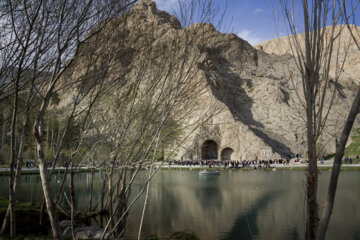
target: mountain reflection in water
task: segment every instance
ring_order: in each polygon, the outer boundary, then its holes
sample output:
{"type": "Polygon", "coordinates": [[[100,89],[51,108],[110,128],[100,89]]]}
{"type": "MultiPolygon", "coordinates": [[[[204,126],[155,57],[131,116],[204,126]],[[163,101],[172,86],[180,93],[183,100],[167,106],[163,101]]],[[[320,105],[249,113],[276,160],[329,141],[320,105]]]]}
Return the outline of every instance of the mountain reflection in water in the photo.
{"type": "MultiPolygon", "coordinates": [[[[222,171],[220,176],[199,176],[198,171],[179,171],[171,170],[160,170],[151,182],[148,203],[142,233],[143,237],[156,234],[163,240],[171,233],[177,231],[192,231],[201,239],[207,240],[216,239],[303,239],[305,226],[305,173],[301,171],[222,171]]],[[[360,172],[342,172],[340,176],[334,210],[330,223],[327,239],[360,239],[360,189],[358,185],[360,181],[360,172]]],[[[42,201],[42,192],[38,175],[22,176],[17,199],[37,203],[42,201]]],[[[75,174],[76,204],[78,208],[87,208],[91,177],[90,173],[75,174]]],[[[130,214],[126,236],[132,238],[137,238],[138,231],[144,197],[142,197],[134,206],[130,214]]],[[[320,208],[326,194],[330,172],[323,172],[320,176],[319,187],[320,208]]],[[[141,171],[132,190],[132,197],[139,192],[148,176],[148,171],[141,171]]],[[[7,196],[8,177],[0,177],[0,193],[3,197],[7,196]]],[[[101,185],[97,175],[94,182],[94,202],[98,201],[101,185]]],[[[56,176],[52,180],[52,186],[55,190],[58,186],[56,176]]]]}
{"type": "MultiPolygon", "coordinates": [[[[220,176],[211,176],[199,177],[197,171],[168,171],[161,171],[151,186],[151,193],[143,230],[144,236],[157,233],[159,237],[164,238],[171,232],[187,230],[195,232],[202,239],[303,239],[305,226],[305,174],[301,171],[279,171],[273,172],[257,171],[222,171],[220,176]]],[[[331,220],[327,239],[359,239],[360,220],[360,189],[353,183],[360,182],[360,172],[342,172],[341,176],[333,215],[331,220]]],[[[324,200],[330,172],[324,172],[320,175],[319,190],[320,201],[324,200]]],[[[132,221],[128,232],[129,236],[136,236],[138,226],[132,221]]],[[[140,207],[133,210],[133,217],[140,217],[141,211],[140,207]]]]}

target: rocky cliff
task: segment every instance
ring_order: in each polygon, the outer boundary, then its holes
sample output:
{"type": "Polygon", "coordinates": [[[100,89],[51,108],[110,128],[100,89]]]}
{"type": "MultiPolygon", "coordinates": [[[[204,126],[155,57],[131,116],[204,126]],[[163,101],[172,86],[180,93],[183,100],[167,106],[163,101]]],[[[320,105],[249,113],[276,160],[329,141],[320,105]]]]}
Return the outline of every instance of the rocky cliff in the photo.
{"type": "MultiPolygon", "coordinates": [[[[210,117],[203,125],[193,131],[177,152],[176,159],[199,159],[204,158],[235,159],[274,158],[305,152],[305,131],[304,112],[294,89],[301,87],[295,64],[289,54],[280,54],[280,50],[275,49],[273,42],[264,43],[254,48],[244,40],[233,34],[221,34],[210,24],[196,24],[183,28],[177,19],[165,12],[157,10],[154,2],[142,0],[126,14],[114,20],[106,28],[101,38],[101,44],[98,50],[99,56],[98,66],[104,63],[105,56],[112,56],[113,65],[109,70],[108,78],[121,78],[123,82],[128,82],[138,77],[140,68],[144,70],[140,75],[151,81],[158,79],[164,79],[170,83],[184,79],[181,86],[186,85],[191,90],[193,101],[181,109],[192,109],[186,116],[186,124],[210,117]],[[143,59],[149,59],[146,64],[143,59]]],[[[357,72],[360,68],[359,53],[351,49],[352,62],[346,66],[338,85],[335,103],[330,113],[326,128],[320,141],[324,151],[330,153],[334,151],[335,139],[341,130],[358,86],[357,72]]],[[[79,75],[83,71],[84,61],[75,61],[75,74],[79,75]]],[[[158,89],[153,92],[159,94],[158,89]]]]}

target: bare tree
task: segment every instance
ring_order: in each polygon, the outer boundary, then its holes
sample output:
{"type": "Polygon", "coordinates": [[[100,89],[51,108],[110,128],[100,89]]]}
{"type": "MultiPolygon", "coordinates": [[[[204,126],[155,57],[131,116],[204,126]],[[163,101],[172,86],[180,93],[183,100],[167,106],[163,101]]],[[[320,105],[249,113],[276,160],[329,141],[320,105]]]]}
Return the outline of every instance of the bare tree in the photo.
{"type": "MultiPolygon", "coordinates": [[[[340,25],[344,20],[342,13],[344,9],[348,8],[347,1],[302,1],[297,4],[293,1],[287,1],[281,0],[280,3],[285,22],[290,32],[289,39],[294,62],[300,75],[301,83],[302,87],[297,89],[297,94],[305,112],[306,118],[307,153],[309,162],[308,168],[306,173],[307,179],[306,197],[307,201],[305,238],[308,239],[324,238],[324,229],[322,226],[322,232],[318,237],[319,229],[319,208],[317,200],[318,177],[317,158],[316,145],[322,133],[324,128],[336,95],[336,87],[329,91],[330,79],[337,83],[346,59],[346,55],[342,58],[338,55],[339,41],[344,25],[340,25]],[[297,16],[298,11],[302,14],[297,16]]],[[[334,163],[333,171],[338,171],[337,167],[338,158],[334,163]]],[[[346,131],[349,131],[349,126],[347,121],[346,131]]],[[[342,136],[342,141],[346,140],[342,136]]],[[[334,184],[333,179],[330,184],[334,184]]],[[[353,121],[352,117],[349,121],[353,121]]]]}
{"type": "Polygon", "coordinates": [[[34,80],[37,74],[33,74],[31,85],[27,100],[26,115],[24,122],[23,131],[21,138],[19,157],[20,161],[17,162],[16,155],[16,138],[15,133],[17,129],[17,121],[19,105],[19,95],[26,70],[30,68],[31,61],[29,60],[30,56],[34,54],[34,64],[37,64],[38,58],[38,54],[32,49],[32,45],[37,45],[39,40],[38,38],[33,38],[32,34],[35,26],[40,9],[40,4],[33,5],[33,8],[29,8],[25,10],[26,15],[21,17],[21,19],[17,19],[18,13],[14,10],[19,6],[15,3],[10,2],[3,7],[7,8],[2,12],[2,15],[8,15],[8,17],[4,19],[4,24],[10,27],[5,27],[5,32],[10,32],[13,34],[3,36],[6,38],[10,38],[9,43],[2,50],[2,56],[11,52],[16,55],[11,59],[2,59],[7,64],[11,62],[10,66],[6,65],[2,66],[3,71],[10,71],[12,75],[3,75],[4,81],[2,85],[6,84],[6,78],[10,77],[13,84],[12,93],[13,91],[13,105],[11,125],[11,142],[10,146],[11,150],[10,165],[9,194],[9,209],[6,215],[2,229],[2,233],[6,230],[7,223],[10,217],[10,236],[13,237],[16,235],[15,206],[15,194],[16,180],[20,174],[22,159],[22,155],[24,147],[25,128],[27,127],[29,119],[29,114],[34,85],[34,80]],[[21,20],[26,21],[21,24],[28,24],[28,28],[24,29],[24,31],[21,31],[15,27],[21,20]],[[15,180],[15,167],[16,161],[18,166],[17,173],[17,177],[15,180]],[[28,15],[28,11],[34,13],[30,16],[28,15]]]}
{"type": "MultiPolygon", "coordinates": [[[[194,28],[182,29],[180,25],[176,20],[170,19],[172,25],[171,29],[158,30],[159,26],[150,21],[146,21],[146,32],[135,29],[129,33],[128,28],[138,16],[132,12],[110,22],[106,29],[98,40],[103,43],[97,51],[101,57],[92,67],[98,71],[106,66],[109,71],[104,77],[107,93],[101,96],[101,100],[95,103],[95,108],[91,115],[94,125],[88,132],[90,137],[96,133],[107,136],[99,146],[110,149],[103,159],[97,159],[98,166],[106,166],[105,172],[107,177],[107,199],[106,207],[109,218],[104,230],[103,238],[110,236],[121,237],[124,232],[129,209],[139,196],[135,197],[129,205],[129,199],[132,185],[142,167],[151,163],[148,159],[149,156],[159,155],[158,148],[155,143],[162,143],[162,150],[166,144],[170,152],[166,155],[170,158],[175,149],[180,146],[182,141],[202,123],[211,117],[217,110],[217,105],[210,102],[208,110],[204,109],[199,110],[197,102],[207,94],[208,89],[205,79],[200,77],[201,68],[195,67],[204,60],[204,55],[197,45],[201,40],[206,40],[209,28],[194,28]],[[137,49],[141,49],[142,54],[137,54],[137,49]],[[193,121],[186,121],[192,115],[193,121]],[[131,39],[137,39],[136,45],[131,39]],[[133,170],[126,171],[127,167],[133,170]]],[[[89,58],[81,55],[81,50],[73,63],[75,68],[72,72],[81,72],[84,65],[88,65],[89,58]]],[[[139,6],[152,7],[150,2],[144,2],[139,6]]],[[[136,22],[140,28],[145,27],[136,22]]]]}
{"type": "MultiPolygon", "coordinates": [[[[331,215],[333,211],[334,204],[338,181],[339,176],[345,149],[347,141],[349,137],[354,123],[357,115],[360,111],[360,86],[358,86],[358,91],[356,96],[354,99],[349,113],[339,141],[339,143],[336,139],[336,151],[332,170],[325,202],[320,221],[317,235],[317,239],[325,239],[327,230],[331,215]]],[[[347,7],[343,8],[346,26],[351,36],[352,40],[356,47],[359,52],[360,50],[360,32],[356,26],[349,24],[349,18],[355,19],[353,12],[359,5],[360,1],[356,1],[353,9],[348,14],[347,7]]]]}
{"type": "MultiPolygon", "coordinates": [[[[60,239],[62,235],[59,231],[58,222],[47,178],[46,161],[44,154],[43,131],[43,123],[45,114],[52,96],[58,86],[59,79],[64,71],[72,63],[71,59],[78,50],[82,42],[99,33],[108,20],[124,11],[136,1],[84,1],[38,1],[34,2],[2,1],[2,15],[4,22],[6,43],[2,45],[1,57],[6,61],[2,61],[1,74],[2,79],[9,76],[8,72],[16,72],[10,76],[13,80],[14,106],[12,121],[12,142],[11,173],[9,190],[10,202],[10,236],[15,235],[14,195],[13,189],[14,179],[15,151],[15,135],[18,93],[22,86],[21,76],[25,69],[29,69],[33,71],[47,73],[46,81],[36,81],[36,89],[43,100],[34,125],[34,134],[37,144],[37,153],[40,172],[47,208],[55,239],[60,239]],[[9,60],[5,58],[8,53],[16,53],[14,58],[9,60]]],[[[2,89],[8,89],[6,80],[1,85],[2,89]]]]}
{"type": "MultiPolygon", "coordinates": [[[[23,47],[24,38],[17,33],[29,33],[29,53],[24,55],[25,66],[34,74],[31,84],[26,85],[21,75],[22,71],[17,69],[18,78],[14,78],[14,96],[24,87],[32,99],[41,99],[40,109],[34,111],[36,116],[33,131],[36,143],[36,152],[47,211],[51,224],[54,239],[62,239],[55,207],[67,212],[59,202],[60,193],[54,202],[49,182],[51,175],[60,156],[64,149],[64,139],[69,136],[70,126],[75,122],[80,125],[78,134],[68,156],[68,160],[71,164],[70,201],[70,216],[73,223],[75,218],[73,170],[75,163],[87,164],[92,151],[99,145],[110,149],[105,158],[97,161],[97,166],[106,166],[106,180],[102,183],[107,184],[107,206],[108,218],[103,237],[110,236],[120,237],[124,232],[129,209],[144,191],[156,171],[147,180],[142,191],[129,203],[131,187],[139,171],[144,165],[152,163],[160,156],[158,143],[163,151],[168,148],[167,159],[171,157],[184,140],[200,125],[216,113],[217,105],[209,101],[209,109],[199,109],[198,103],[201,99],[212,100],[207,95],[208,88],[205,79],[200,77],[201,68],[196,68],[204,59],[204,54],[197,44],[207,38],[208,28],[191,28],[182,29],[178,21],[169,16],[172,28],[158,31],[156,24],[150,26],[146,34],[134,26],[133,36],[139,40],[138,45],[134,47],[127,37],[128,14],[112,19],[127,10],[135,1],[70,1],[38,1],[35,5],[29,2],[7,1],[4,7],[9,11],[3,11],[11,27],[9,32],[15,35],[14,42],[23,47]],[[49,132],[45,134],[46,125],[45,121],[50,111],[62,106],[49,106],[53,98],[58,95],[62,97],[71,97],[70,102],[60,103],[65,105],[64,110],[66,118],[60,119],[64,124],[62,129],[58,129],[58,142],[51,140],[49,132]],[[45,146],[51,142],[54,150],[52,170],[48,172],[48,157],[45,153],[45,146]],[[79,151],[83,145],[88,145],[88,152],[84,154],[79,151]],[[29,19],[34,21],[34,27],[30,29],[26,23],[29,19]],[[158,35],[152,35],[156,30],[158,35]],[[174,33],[169,35],[168,30],[174,33]],[[127,167],[133,170],[126,171],[127,167]],[[110,106],[113,112],[109,112],[110,106]],[[186,120],[191,116],[192,120],[186,120]]],[[[10,223],[15,221],[12,213],[14,198],[10,198],[10,223]]],[[[10,194],[14,194],[16,188],[10,186],[10,194]]],[[[211,12],[207,7],[202,17],[211,12]]],[[[8,89],[11,85],[2,84],[3,89],[8,89]]],[[[16,124],[17,110],[12,119],[16,124]]],[[[101,197],[102,210],[105,197],[101,197]]],[[[30,99],[27,108],[32,106],[30,99]]],[[[10,184],[17,182],[12,178],[10,184]]],[[[17,58],[14,62],[21,65],[17,58]]],[[[153,4],[148,1],[141,4],[153,4]]],[[[16,166],[21,168],[21,162],[16,166]]]]}

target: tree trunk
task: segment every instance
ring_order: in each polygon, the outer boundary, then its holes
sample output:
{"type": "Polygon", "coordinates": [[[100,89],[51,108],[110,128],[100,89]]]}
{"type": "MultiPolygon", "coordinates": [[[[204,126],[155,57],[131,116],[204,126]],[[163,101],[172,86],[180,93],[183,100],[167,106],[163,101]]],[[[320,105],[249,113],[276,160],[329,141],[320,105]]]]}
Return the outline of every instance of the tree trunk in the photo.
{"type": "Polygon", "coordinates": [[[106,181],[106,174],[104,174],[104,179],[102,183],[101,197],[100,202],[100,226],[103,227],[104,225],[103,217],[104,209],[104,197],[105,193],[106,181]]]}
{"type": "Polygon", "coordinates": [[[92,210],[92,205],[93,189],[93,185],[94,173],[95,169],[94,168],[94,159],[93,161],[93,165],[92,163],[93,167],[91,173],[91,177],[90,192],[89,203],[88,207],[88,211],[91,212],[92,210]]]}
{"type": "Polygon", "coordinates": [[[44,154],[41,147],[37,143],[38,155],[39,155],[38,162],[39,170],[42,183],[42,186],[46,205],[52,229],[54,239],[61,239],[61,234],[59,222],[52,196],[49,183],[47,180],[47,173],[46,164],[44,160],[44,154]]]}
{"type": "MultiPolygon", "coordinates": [[[[108,213],[110,217],[112,216],[113,212],[113,174],[115,163],[116,156],[112,156],[111,162],[110,171],[108,182],[108,213]]],[[[111,231],[113,227],[113,223],[112,219],[109,220],[111,221],[109,227],[110,231],[111,231]]]]}
{"type": "Polygon", "coordinates": [[[1,235],[5,234],[9,226],[10,218],[10,204],[7,209],[7,211],[5,215],[1,229],[0,234],[1,235]]]}
{"type": "Polygon", "coordinates": [[[73,167],[71,164],[70,175],[70,197],[71,205],[70,203],[71,211],[71,230],[73,239],[75,239],[74,224],[74,218],[75,208],[74,204],[75,196],[74,190],[73,175],[74,177],[73,171],[73,167]]]}
{"type": "Polygon", "coordinates": [[[307,207],[306,224],[305,239],[312,240],[316,238],[316,234],[319,220],[318,211],[317,195],[318,179],[318,174],[316,154],[316,143],[315,132],[316,127],[314,124],[314,118],[313,111],[315,102],[312,89],[313,81],[313,75],[316,73],[311,73],[310,68],[307,63],[306,69],[307,69],[305,78],[306,86],[308,90],[306,96],[306,115],[307,119],[306,123],[307,129],[308,160],[309,161],[306,175],[307,179],[307,187],[306,191],[307,199],[307,207]]]}
{"type": "MultiPolygon", "coordinates": [[[[120,219],[124,212],[125,211],[127,202],[125,197],[126,181],[126,169],[122,169],[121,173],[119,174],[117,186],[117,192],[116,194],[117,202],[119,202],[120,206],[116,211],[117,211],[115,221],[116,222],[120,219]]],[[[124,231],[123,224],[119,224],[115,230],[114,231],[115,235],[116,233],[116,237],[120,238],[123,231],[124,231]]],[[[124,216],[122,223],[127,220],[126,219],[126,218],[124,216]]]]}
{"type": "Polygon", "coordinates": [[[11,150],[10,165],[10,169],[9,190],[9,197],[10,219],[10,237],[15,237],[16,233],[16,228],[15,209],[15,204],[14,183],[14,171],[16,159],[16,139],[15,141],[16,133],[16,123],[17,119],[18,103],[18,92],[19,80],[19,76],[17,77],[15,81],[15,93],[13,105],[13,110],[11,128],[11,141],[10,146],[11,150]]]}
{"type": "Polygon", "coordinates": [[[318,210],[317,195],[318,179],[318,175],[317,162],[315,152],[315,144],[309,144],[308,149],[308,155],[309,163],[307,171],[307,211],[306,226],[305,239],[315,239],[316,235],[317,228],[319,220],[318,210]]]}
{"type": "Polygon", "coordinates": [[[39,155],[38,159],[38,163],[40,175],[41,178],[43,191],[46,205],[48,214],[50,221],[52,229],[53,237],[55,239],[62,239],[61,234],[59,222],[52,196],[49,182],[47,179],[47,172],[46,163],[44,160],[44,156],[43,147],[41,146],[41,141],[40,144],[38,142],[37,145],[38,155],[39,155]]]}
{"type": "MultiPolygon", "coordinates": [[[[13,193],[15,196],[17,185],[18,183],[20,178],[22,165],[23,163],[23,154],[25,146],[25,133],[28,126],[30,116],[29,113],[29,104],[28,106],[27,113],[23,123],[23,127],[20,141],[20,145],[16,165],[16,169],[15,176],[13,184],[13,193]]],[[[9,223],[10,218],[11,208],[10,201],[9,204],[3,223],[0,233],[0,234],[4,234],[5,233],[9,223]]],[[[29,97],[28,100],[29,102],[29,97]]]]}
{"type": "MultiPolygon", "coordinates": [[[[143,220],[144,218],[147,205],[149,193],[150,183],[152,173],[154,165],[154,163],[152,163],[151,166],[149,173],[148,183],[147,181],[146,186],[146,191],[145,198],[144,202],[143,209],[140,221],[139,229],[138,234],[138,240],[142,239],[141,238],[141,233],[143,224],[143,220]]],[[[164,147],[163,149],[162,147],[162,153],[163,151],[164,147]]]]}
{"type": "Polygon", "coordinates": [[[58,218],[55,206],[52,195],[49,181],[48,176],[46,163],[44,153],[43,132],[42,130],[44,113],[51,95],[49,93],[42,104],[40,112],[35,122],[34,127],[34,134],[36,141],[36,145],[38,165],[41,179],[44,196],[48,214],[52,229],[53,237],[55,239],[62,239],[62,235],[61,232],[58,218]]]}
{"type": "Polygon", "coordinates": [[[112,177],[110,173],[108,184],[108,212],[111,217],[112,213],[112,209],[113,211],[112,202],[113,193],[112,182],[112,177]]]}
{"type": "Polygon", "coordinates": [[[354,100],[350,111],[344,128],[340,139],[340,143],[336,145],[336,152],[329,184],[327,196],[321,219],[319,226],[318,232],[317,239],[321,240],[325,239],[327,229],[333,209],[339,175],[345,148],[347,141],[354,123],[356,117],[359,112],[360,108],[360,91],[359,89],[357,95],[354,100]]]}
{"type": "Polygon", "coordinates": [[[39,225],[42,225],[44,222],[44,218],[46,205],[45,198],[43,197],[41,205],[40,212],[39,225]]]}

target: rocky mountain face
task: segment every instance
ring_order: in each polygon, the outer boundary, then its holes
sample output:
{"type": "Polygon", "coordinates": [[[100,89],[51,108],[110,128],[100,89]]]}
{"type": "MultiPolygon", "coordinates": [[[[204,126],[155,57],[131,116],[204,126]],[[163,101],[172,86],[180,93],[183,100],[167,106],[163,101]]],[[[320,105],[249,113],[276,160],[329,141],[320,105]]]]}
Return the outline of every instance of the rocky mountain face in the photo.
{"type": "MultiPolygon", "coordinates": [[[[154,2],[142,0],[126,14],[114,20],[106,28],[100,40],[101,44],[96,52],[108,57],[99,57],[98,65],[104,64],[104,60],[112,56],[112,65],[109,69],[108,78],[120,78],[125,82],[129,82],[141,76],[149,82],[162,78],[168,86],[178,81],[183,89],[188,89],[181,95],[189,97],[181,100],[178,107],[181,118],[185,118],[184,125],[206,120],[200,127],[188,131],[189,137],[182,144],[176,155],[176,159],[230,159],[234,160],[278,158],[298,153],[305,154],[306,134],[303,109],[296,91],[301,85],[295,64],[289,54],[281,54],[280,49],[275,49],[275,40],[260,44],[254,48],[249,43],[233,34],[221,34],[210,24],[196,24],[183,28],[177,19],[165,12],[157,10],[154,2]]],[[[351,48],[352,62],[347,64],[338,84],[329,88],[336,87],[336,97],[334,105],[330,112],[328,121],[319,147],[328,153],[334,152],[336,138],[340,133],[359,83],[357,72],[360,68],[360,53],[351,48]]],[[[74,74],[81,75],[85,61],[79,60],[75,62],[74,74]]],[[[158,87],[153,94],[160,94],[158,87]]],[[[285,48],[284,53],[290,53],[285,48]]],[[[328,105],[331,99],[326,99],[328,105]]]]}
{"type": "MultiPolygon", "coordinates": [[[[343,84],[351,86],[352,82],[355,82],[356,84],[360,84],[360,79],[356,76],[359,76],[360,72],[360,63],[359,52],[358,48],[352,39],[351,32],[352,32],[358,43],[360,40],[360,27],[352,25],[347,26],[345,25],[339,25],[334,28],[334,36],[338,36],[334,42],[334,48],[335,50],[332,56],[332,69],[336,69],[336,64],[340,65],[343,61],[344,63],[344,70],[341,76],[341,84],[343,84]]],[[[292,55],[297,53],[294,49],[294,42],[292,38],[286,37],[282,37],[265,41],[254,46],[258,50],[264,52],[268,54],[285,55],[292,55]]],[[[324,46],[328,46],[329,42],[331,30],[331,26],[325,27],[325,41],[324,46]]],[[[304,41],[304,34],[297,34],[298,40],[301,46],[304,41]]]]}

